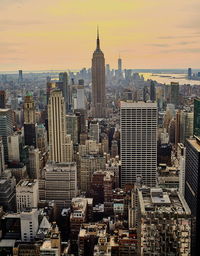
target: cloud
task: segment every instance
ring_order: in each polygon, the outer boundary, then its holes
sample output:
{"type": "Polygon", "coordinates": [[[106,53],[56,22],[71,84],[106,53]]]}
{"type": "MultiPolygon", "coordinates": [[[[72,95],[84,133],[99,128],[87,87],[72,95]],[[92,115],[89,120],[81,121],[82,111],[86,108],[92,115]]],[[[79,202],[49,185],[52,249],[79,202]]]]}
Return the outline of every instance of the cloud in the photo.
{"type": "Polygon", "coordinates": [[[160,53],[200,53],[200,48],[178,48],[177,49],[173,48],[174,49],[165,50],[161,50],[160,53]]]}
{"type": "Polygon", "coordinates": [[[165,47],[163,48],[168,47],[171,45],[167,44],[155,43],[151,43],[153,44],[146,44],[147,46],[160,47],[165,47]]]}

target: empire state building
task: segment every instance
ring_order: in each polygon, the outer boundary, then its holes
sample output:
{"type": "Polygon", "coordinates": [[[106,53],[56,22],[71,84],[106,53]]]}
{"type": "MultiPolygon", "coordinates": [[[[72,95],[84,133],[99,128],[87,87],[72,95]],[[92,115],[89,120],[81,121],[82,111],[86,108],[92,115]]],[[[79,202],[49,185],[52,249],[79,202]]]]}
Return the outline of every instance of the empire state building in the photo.
{"type": "Polygon", "coordinates": [[[97,44],[96,49],[93,54],[92,63],[92,113],[93,117],[100,118],[104,118],[106,115],[106,104],[105,85],[105,62],[104,55],[100,48],[99,30],[98,32],[97,30],[97,44]]]}

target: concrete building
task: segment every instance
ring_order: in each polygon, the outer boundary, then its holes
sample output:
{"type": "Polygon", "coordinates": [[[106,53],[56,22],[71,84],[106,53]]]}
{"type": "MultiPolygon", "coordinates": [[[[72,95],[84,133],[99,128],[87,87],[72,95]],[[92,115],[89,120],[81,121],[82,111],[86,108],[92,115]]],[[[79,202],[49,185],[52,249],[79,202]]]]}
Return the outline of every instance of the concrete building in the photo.
{"type": "Polygon", "coordinates": [[[8,146],[8,157],[9,161],[14,162],[12,161],[16,162],[20,162],[20,155],[22,147],[22,135],[17,133],[13,133],[15,134],[8,136],[7,140],[8,146]]]}
{"type": "Polygon", "coordinates": [[[6,95],[5,91],[1,90],[0,91],[0,108],[5,108],[6,102],[6,95]]]}
{"type": "Polygon", "coordinates": [[[70,233],[72,243],[77,242],[79,232],[82,224],[92,220],[93,198],[83,198],[77,197],[79,198],[73,198],[71,202],[71,206],[70,223],[71,235],[70,233]]]}
{"type": "Polygon", "coordinates": [[[71,138],[73,142],[74,145],[78,144],[78,117],[75,115],[66,115],[66,130],[67,134],[70,134],[71,136],[71,138]]]}
{"type": "Polygon", "coordinates": [[[2,138],[0,136],[0,177],[3,172],[5,168],[4,152],[4,151],[2,138]]]}
{"type": "Polygon", "coordinates": [[[40,199],[43,200],[54,200],[56,204],[59,208],[69,207],[71,202],[71,199],[75,197],[77,194],[77,170],[76,163],[58,163],[51,162],[47,163],[43,171],[44,171],[44,176],[39,182],[39,191],[40,199]]]}
{"type": "Polygon", "coordinates": [[[180,141],[181,143],[185,143],[187,138],[189,138],[193,136],[193,128],[194,116],[193,112],[183,111],[181,111],[180,114],[180,141]]]}
{"type": "Polygon", "coordinates": [[[36,147],[36,121],[35,108],[35,104],[32,95],[29,95],[25,96],[23,109],[24,111],[24,137],[25,145],[32,146],[36,147]]]}
{"type": "Polygon", "coordinates": [[[121,164],[122,162],[121,171],[121,185],[124,186],[127,184],[134,184],[138,178],[142,178],[142,182],[147,185],[152,186],[156,185],[157,158],[157,103],[133,102],[121,102],[121,111],[120,115],[121,129],[121,164]]]}
{"type": "Polygon", "coordinates": [[[5,162],[8,162],[8,145],[7,140],[8,136],[9,136],[13,134],[13,121],[12,110],[8,109],[0,109],[0,135],[2,138],[4,149],[4,154],[5,162]]]}
{"type": "Polygon", "coordinates": [[[40,152],[43,153],[47,152],[48,148],[47,137],[47,132],[45,126],[42,124],[41,124],[36,127],[36,145],[40,152]]]}
{"type": "Polygon", "coordinates": [[[138,204],[139,208],[138,213],[138,242],[139,246],[138,251],[138,255],[181,255],[183,256],[190,255],[190,250],[191,244],[190,240],[191,236],[191,212],[183,196],[177,192],[173,190],[164,190],[160,188],[144,188],[146,187],[137,190],[138,196],[138,204]]]}
{"type": "Polygon", "coordinates": [[[30,179],[39,179],[41,175],[40,166],[40,153],[41,153],[38,148],[30,147],[29,150],[29,156],[28,169],[27,171],[30,179]]]}
{"type": "Polygon", "coordinates": [[[57,89],[56,89],[52,91],[49,99],[48,110],[48,122],[49,144],[49,148],[50,154],[49,159],[56,162],[67,162],[67,155],[66,134],[66,130],[65,109],[65,103],[64,98],[61,91],[57,89]]]}
{"type": "Polygon", "coordinates": [[[171,94],[170,101],[171,103],[175,105],[176,109],[179,104],[179,83],[177,82],[171,82],[171,91],[170,96],[171,94]]]}
{"type": "Polygon", "coordinates": [[[102,223],[92,224],[88,224],[84,223],[81,227],[79,232],[78,239],[78,255],[80,256],[89,255],[93,255],[95,244],[99,237],[106,237],[107,225],[102,223]]]}
{"type": "Polygon", "coordinates": [[[184,197],[185,195],[185,169],[186,153],[186,148],[182,143],[178,143],[177,148],[177,158],[178,162],[179,176],[179,191],[184,197]]]}
{"type": "Polygon", "coordinates": [[[112,140],[111,149],[111,156],[114,157],[118,156],[119,155],[118,144],[116,140],[112,140]]]}
{"type": "Polygon", "coordinates": [[[159,164],[158,169],[157,183],[159,187],[164,188],[173,188],[179,190],[180,188],[180,177],[179,179],[180,172],[178,168],[176,167],[170,167],[165,164],[159,164]]]}
{"type": "Polygon", "coordinates": [[[81,157],[80,162],[80,176],[79,174],[80,180],[80,187],[81,191],[85,191],[85,192],[89,191],[92,179],[92,175],[95,171],[100,170],[104,170],[105,168],[105,159],[103,156],[97,155],[88,155],[81,157]]]}
{"type": "Polygon", "coordinates": [[[14,177],[7,177],[1,176],[0,179],[0,202],[1,206],[3,206],[4,211],[15,211],[16,207],[16,193],[15,189],[16,185],[16,181],[14,177]]]}
{"type": "Polygon", "coordinates": [[[39,194],[38,188],[39,189],[37,180],[22,179],[17,185],[16,188],[16,197],[17,211],[20,212],[30,208],[38,208],[39,194]]]}
{"type": "Polygon", "coordinates": [[[49,238],[47,239],[45,239],[40,247],[40,256],[45,256],[49,255],[54,256],[60,256],[61,254],[61,240],[60,233],[57,226],[56,226],[50,231],[49,238]]]}
{"type": "Polygon", "coordinates": [[[36,209],[30,209],[32,210],[27,210],[20,213],[20,217],[21,233],[21,240],[24,242],[28,242],[33,241],[37,233],[39,225],[38,222],[38,210],[36,209]]]}
{"type": "Polygon", "coordinates": [[[93,54],[92,63],[92,106],[93,114],[92,112],[93,117],[100,118],[102,118],[106,116],[106,102],[105,83],[105,62],[104,55],[100,48],[100,45],[99,32],[97,32],[97,44],[96,49],[93,54]]]}
{"type": "Polygon", "coordinates": [[[73,160],[73,141],[71,139],[71,135],[67,134],[69,135],[66,135],[66,154],[67,152],[66,158],[66,162],[72,162],[73,160]]]}
{"type": "Polygon", "coordinates": [[[99,123],[96,121],[92,121],[89,125],[89,131],[88,135],[90,140],[95,140],[98,144],[99,142],[99,134],[100,132],[99,127],[99,123]]]}

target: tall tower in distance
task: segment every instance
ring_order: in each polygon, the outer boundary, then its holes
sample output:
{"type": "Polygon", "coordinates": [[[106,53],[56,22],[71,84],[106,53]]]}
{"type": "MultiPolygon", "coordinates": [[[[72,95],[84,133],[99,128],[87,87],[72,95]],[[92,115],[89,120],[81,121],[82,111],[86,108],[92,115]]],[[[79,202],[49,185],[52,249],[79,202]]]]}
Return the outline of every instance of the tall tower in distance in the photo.
{"type": "Polygon", "coordinates": [[[120,56],[119,55],[118,62],[118,71],[121,72],[122,70],[122,60],[120,56]]]}
{"type": "Polygon", "coordinates": [[[51,94],[49,99],[48,108],[48,119],[49,145],[50,155],[49,159],[56,162],[67,162],[67,144],[66,131],[65,110],[65,103],[64,98],[62,94],[62,90],[56,89],[51,91],[51,94]]]}
{"type": "Polygon", "coordinates": [[[106,115],[106,103],[105,84],[105,62],[104,55],[100,48],[99,30],[97,28],[97,44],[96,49],[93,54],[92,63],[92,113],[93,117],[100,118],[104,118],[106,115]]]}

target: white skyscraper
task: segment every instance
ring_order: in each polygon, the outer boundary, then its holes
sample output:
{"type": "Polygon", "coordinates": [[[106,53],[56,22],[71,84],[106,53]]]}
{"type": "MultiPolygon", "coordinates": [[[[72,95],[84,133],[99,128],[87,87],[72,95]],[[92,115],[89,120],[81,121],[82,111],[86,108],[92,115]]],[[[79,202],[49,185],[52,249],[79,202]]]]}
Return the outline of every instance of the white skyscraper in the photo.
{"type": "Polygon", "coordinates": [[[134,184],[138,178],[142,178],[142,182],[146,185],[151,186],[155,186],[156,182],[157,156],[157,103],[133,102],[121,102],[121,111],[120,115],[121,127],[121,159],[122,163],[121,170],[121,183],[123,187],[127,184],[134,184]]]}
{"type": "Polygon", "coordinates": [[[56,89],[51,92],[51,94],[49,99],[48,110],[48,114],[49,136],[49,143],[50,155],[49,159],[56,162],[67,162],[67,146],[66,130],[65,109],[65,105],[64,98],[61,91],[57,89],[56,89]]]}

